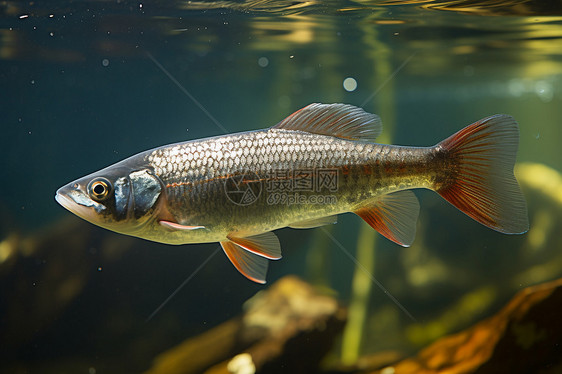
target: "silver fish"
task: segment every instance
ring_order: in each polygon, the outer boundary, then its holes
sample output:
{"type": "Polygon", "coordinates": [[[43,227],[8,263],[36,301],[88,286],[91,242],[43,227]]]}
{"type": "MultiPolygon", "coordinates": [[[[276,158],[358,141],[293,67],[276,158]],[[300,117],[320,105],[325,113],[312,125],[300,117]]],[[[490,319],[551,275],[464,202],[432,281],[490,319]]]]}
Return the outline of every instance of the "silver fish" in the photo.
{"type": "Polygon", "coordinates": [[[373,143],[383,129],[379,117],[354,106],[342,104],[310,104],[268,129],[238,133],[168,145],[143,152],[61,187],[55,197],[60,204],[83,219],[113,231],[154,241],[171,244],[218,242],[235,267],[251,281],[265,283],[268,261],[281,258],[280,244],[273,231],[282,227],[309,228],[336,222],[337,214],[354,212],[385,237],[403,246],[409,246],[414,239],[420,203],[410,189],[425,188],[433,190],[473,219],[497,231],[511,234],[527,232],[528,224],[526,203],[513,173],[519,135],[517,122],[509,115],[495,115],[475,122],[434,146],[428,147],[408,147],[373,143]]]}

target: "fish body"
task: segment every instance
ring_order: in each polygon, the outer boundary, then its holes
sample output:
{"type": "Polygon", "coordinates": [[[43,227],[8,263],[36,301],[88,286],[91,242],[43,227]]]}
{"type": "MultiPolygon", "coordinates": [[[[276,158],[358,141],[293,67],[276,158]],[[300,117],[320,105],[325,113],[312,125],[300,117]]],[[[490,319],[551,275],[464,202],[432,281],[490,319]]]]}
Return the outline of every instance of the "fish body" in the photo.
{"type": "Polygon", "coordinates": [[[336,215],[353,211],[387,238],[403,246],[409,246],[414,239],[419,204],[411,189],[424,188],[434,190],[462,211],[484,225],[505,233],[522,233],[528,229],[526,204],[512,173],[518,144],[518,126],[511,116],[503,115],[488,117],[469,126],[432,147],[409,147],[378,144],[373,142],[383,129],[379,117],[352,106],[341,104],[310,104],[269,129],[232,134],[169,145],[143,152],[68,184],[57,191],[56,200],[66,208],[90,222],[117,232],[168,244],[219,242],[228,257],[239,271],[253,281],[264,283],[269,259],[281,258],[280,244],[272,231],[283,227],[310,228],[336,222],[336,215]]]}
{"type": "Polygon", "coordinates": [[[405,189],[430,186],[437,176],[429,170],[422,170],[418,165],[429,162],[433,155],[432,149],[415,149],[348,140],[327,136],[280,129],[262,130],[185,143],[158,149],[146,157],[147,164],[160,179],[166,192],[167,209],[176,222],[191,226],[204,226],[207,230],[174,231],[160,230],[153,232],[154,236],[145,238],[171,244],[220,242],[233,233],[249,236],[278,229],[302,222],[353,211],[366,200],[405,189]],[[307,203],[297,203],[297,198],[307,203]],[[235,186],[237,180],[241,185],[235,186]]]}

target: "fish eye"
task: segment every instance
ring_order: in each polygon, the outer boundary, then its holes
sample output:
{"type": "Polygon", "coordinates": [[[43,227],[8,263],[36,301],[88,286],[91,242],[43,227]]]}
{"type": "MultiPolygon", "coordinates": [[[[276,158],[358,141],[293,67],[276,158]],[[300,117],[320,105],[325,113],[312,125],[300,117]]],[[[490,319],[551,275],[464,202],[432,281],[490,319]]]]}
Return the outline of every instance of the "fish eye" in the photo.
{"type": "Polygon", "coordinates": [[[97,201],[102,201],[108,198],[112,191],[112,187],[111,182],[105,178],[94,178],[88,185],[87,189],[89,194],[91,198],[97,201]]]}

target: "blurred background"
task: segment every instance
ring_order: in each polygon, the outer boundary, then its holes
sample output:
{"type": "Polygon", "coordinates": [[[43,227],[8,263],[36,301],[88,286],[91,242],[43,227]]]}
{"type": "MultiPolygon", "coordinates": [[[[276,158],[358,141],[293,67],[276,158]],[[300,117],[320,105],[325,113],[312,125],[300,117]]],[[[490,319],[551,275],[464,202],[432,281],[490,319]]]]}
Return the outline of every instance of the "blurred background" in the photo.
{"type": "Polygon", "coordinates": [[[160,1],[0,2],[0,94],[2,170],[0,200],[0,372],[141,372],[149,369],[157,355],[236,316],[243,312],[245,301],[286,275],[296,275],[347,307],[347,323],[325,359],[326,365],[352,365],[362,356],[387,353],[394,359],[410,355],[442,336],[460,330],[497,311],[520,289],[562,276],[562,217],[562,156],[562,11],[558,2],[520,1],[160,1]],[[528,202],[531,228],[527,235],[503,235],[477,224],[430,191],[416,191],[421,207],[417,238],[410,248],[399,247],[377,234],[354,214],[341,215],[338,224],[321,230],[278,230],[284,258],[270,265],[267,286],[254,285],[239,274],[222,253],[212,256],[218,244],[169,246],[122,236],[85,223],[55,203],[54,193],[61,185],[139,152],[164,144],[223,134],[217,123],[232,132],[266,128],[312,102],[354,104],[381,116],[384,126],[380,142],[418,146],[432,145],[478,119],[496,113],[509,113],[520,123],[520,144],[516,173],[528,202]],[[208,261],[168,303],[161,305],[203,262],[208,261]]]}

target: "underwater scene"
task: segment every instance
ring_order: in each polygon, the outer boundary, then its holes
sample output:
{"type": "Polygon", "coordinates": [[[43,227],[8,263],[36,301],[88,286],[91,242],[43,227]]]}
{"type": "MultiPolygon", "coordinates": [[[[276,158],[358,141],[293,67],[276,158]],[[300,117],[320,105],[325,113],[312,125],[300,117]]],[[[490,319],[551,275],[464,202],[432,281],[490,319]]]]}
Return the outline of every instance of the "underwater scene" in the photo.
{"type": "Polygon", "coordinates": [[[144,373],[148,374],[251,373],[562,373],[562,142],[562,8],[559,2],[504,0],[458,1],[276,1],[272,0],[170,1],[0,1],[0,94],[2,169],[0,189],[0,373],[144,373]]]}

